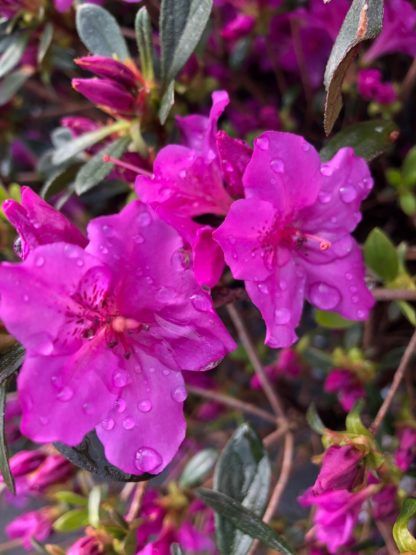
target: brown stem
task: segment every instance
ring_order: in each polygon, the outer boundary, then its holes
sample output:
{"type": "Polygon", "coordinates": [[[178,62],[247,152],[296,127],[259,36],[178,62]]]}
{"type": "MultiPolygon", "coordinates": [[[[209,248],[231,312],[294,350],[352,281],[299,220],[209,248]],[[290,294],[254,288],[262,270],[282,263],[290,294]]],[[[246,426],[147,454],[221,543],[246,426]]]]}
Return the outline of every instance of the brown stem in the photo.
{"type": "Polygon", "coordinates": [[[370,427],[370,431],[375,434],[380,426],[389,409],[395,395],[404,377],[407,367],[416,348],[416,331],[415,331],[402,357],[398,368],[395,373],[392,384],[385,399],[378,412],[373,422],[370,427]]]}
{"type": "Polygon", "coordinates": [[[375,288],[372,292],[377,301],[391,301],[395,300],[412,301],[416,301],[416,290],[408,289],[395,289],[379,288],[375,288]]]}
{"type": "Polygon", "coordinates": [[[251,414],[273,424],[276,424],[276,418],[268,412],[258,408],[254,405],[236,399],[230,396],[220,393],[204,389],[199,387],[187,385],[187,389],[190,393],[221,404],[246,413],[251,414]]]}
{"type": "Polygon", "coordinates": [[[377,527],[385,543],[385,545],[388,555],[399,555],[399,552],[395,546],[392,535],[391,530],[391,526],[389,526],[383,522],[376,522],[377,527]]]}
{"type": "Polygon", "coordinates": [[[407,100],[407,99],[416,83],[416,58],[412,63],[406,75],[402,85],[400,96],[403,101],[407,100]]]}
{"type": "Polygon", "coordinates": [[[229,315],[238,333],[241,342],[254,369],[258,377],[264,392],[267,397],[272,408],[275,414],[283,419],[286,419],[281,402],[274,390],[266,374],[258,356],[255,348],[248,333],[244,323],[239,313],[234,305],[228,305],[227,308],[229,315]]]}

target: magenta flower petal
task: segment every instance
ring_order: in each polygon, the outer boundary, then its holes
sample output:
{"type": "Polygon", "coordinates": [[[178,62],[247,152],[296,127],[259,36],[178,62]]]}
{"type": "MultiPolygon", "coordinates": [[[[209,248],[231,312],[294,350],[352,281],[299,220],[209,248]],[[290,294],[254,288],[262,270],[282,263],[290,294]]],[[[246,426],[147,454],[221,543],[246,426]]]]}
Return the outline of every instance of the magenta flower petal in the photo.
{"type": "Polygon", "coordinates": [[[134,108],[134,104],[135,100],[133,96],[125,87],[110,79],[100,78],[90,78],[86,79],[73,79],[72,84],[73,88],[93,103],[121,113],[130,113],[134,108]]]}
{"type": "Polygon", "coordinates": [[[250,160],[252,154],[252,150],[245,142],[233,138],[223,131],[219,131],[216,136],[218,149],[225,181],[227,185],[227,188],[232,197],[239,198],[244,196],[244,190],[242,180],[243,174],[250,160]]]}
{"type": "Polygon", "coordinates": [[[194,242],[192,246],[193,250],[193,269],[197,280],[200,285],[205,285],[212,288],[217,284],[222,274],[225,265],[223,252],[218,244],[213,240],[213,229],[209,226],[203,226],[198,231],[194,242]]]}

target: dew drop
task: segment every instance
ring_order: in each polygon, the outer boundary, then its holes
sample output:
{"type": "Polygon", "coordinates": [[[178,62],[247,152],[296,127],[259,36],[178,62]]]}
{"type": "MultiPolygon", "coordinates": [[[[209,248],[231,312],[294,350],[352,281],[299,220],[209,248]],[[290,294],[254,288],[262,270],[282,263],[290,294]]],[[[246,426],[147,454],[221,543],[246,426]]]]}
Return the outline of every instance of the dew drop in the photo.
{"type": "Polygon", "coordinates": [[[183,386],[177,386],[171,393],[172,397],[176,402],[180,403],[186,400],[187,396],[187,392],[183,386]]]}
{"type": "Polygon", "coordinates": [[[57,397],[57,399],[63,402],[67,402],[71,400],[73,398],[74,394],[74,393],[73,389],[68,386],[65,386],[62,390],[58,392],[57,397]]]}
{"type": "Polygon", "coordinates": [[[328,165],[322,165],[320,169],[321,174],[328,177],[333,175],[333,169],[328,165]]]}
{"type": "Polygon", "coordinates": [[[187,175],[187,171],[185,170],[181,170],[179,173],[179,177],[183,179],[184,177],[185,179],[187,175]]]}
{"type": "Polygon", "coordinates": [[[39,419],[40,423],[43,425],[47,425],[49,422],[49,418],[44,416],[40,416],[39,419]]]}
{"type": "Polygon", "coordinates": [[[357,304],[359,300],[359,297],[356,295],[355,294],[352,298],[352,302],[355,304],[357,304]]]}
{"type": "Polygon", "coordinates": [[[143,413],[147,413],[151,411],[152,409],[152,403],[150,400],[146,399],[138,403],[138,407],[139,411],[143,413]]]}
{"type": "Polygon", "coordinates": [[[135,455],[135,465],[137,469],[141,472],[151,472],[156,470],[163,462],[162,458],[158,452],[151,448],[147,447],[143,447],[138,449],[135,455]]]}
{"type": "Polygon", "coordinates": [[[366,312],[362,310],[358,310],[357,313],[357,317],[360,319],[365,319],[367,316],[366,312]]]}
{"type": "Polygon", "coordinates": [[[79,267],[83,267],[84,265],[84,261],[80,258],[78,258],[76,262],[76,265],[79,267]]]}
{"type": "Polygon", "coordinates": [[[135,426],[135,422],[132,418],[128,417],[127,417],[123,420],[122,425],[125,430],[130,430],[134,428],[135,426]]]}
{"type": "Polygon", "coordinates": [[[146,276],[145,279],[148,284],[151,285],[155,282],[154,281],[150,276],[146,276]]]}
{"type": "Polygon", "coordinates": [[[346,273],[346,275],[345,276],[348,281],[351,281],[353,279],[353,275],[350,273],[346,273]]]}
{"type": "Polygon", "coordinates": [[[116,409],[118,413],[122,414],[126,409],[127,404],[125,400],[121,398],[120,398],[116,400],[115,405],[115,409],[116,409]]]}
{"type": "Polygon", "coordinates": [[[192,304],[196,310],[205,312],[211,309],[211,302],[208,296],[201,294],[194,294],[196,295],[192,295],[190,299],[192,304]]]}
{"type": "Polygon", "coordinates": [[[133,240],[136,244],[140,244],[144,243],[145,239],[140,233],[137,233],[137,234],[133,236],[133,240]]]}
{"type": "Polygon", "coordinates": [[[25,294],[22,296],[23,301],[25,302],[29,302],[29,295],[25,294]]]}
{"type": "Polygon", "coordinates": [[[93,410],[91,404],[87,402],[85,402],[82,406],[82,408],[85,414],[90,415],[92,414],[93,410]]]}
{"type": "Polygon", "coordinates": [[[35,265],[36,267],[40,267],[44,266],[45,262],[45,258],[42,256],[37,256],[35,260],[35,265]]]}
{"type": "Polygon", "coordinates": [[[326,310],[330,310],[336,307],[340,300],[341,296],[338,290],[333,287],[328,285],[324,283],[316,283],[311,286],[310,291],[310,296],[312,303],[321,309],[326,310]]]}
{"type": "Polygon", "coordinates": [[[50,380],[53,386],[54,387],[59,390],[62,389],[63,386],[62,379],[60,376],[52,375],[54,376],[51,376],[50,380]]]}
{"type": "Polygon", "coordinates": [[[103,245],[100,245],[99,249],[101,253],[105,255],[109,253],[109,251],[107,247],[103,245]]]}
{"type": "Polygon", "coordinates": [[[107,418],[102,421],[101,425],[104,430],[109,431],[113,430],[115,426],[115,422],[113,418],[107,418]]]}
{"type": "Polygon", "coordinates": [[[191,264],[192,257],[190,251],[183,249],[179,249],[174,252],[171,258],[171,262],[175,270],[179,271],[190,268],[191,264]]]}
{"type": "Polygon", "coordinates": [[[285,169],[285,167],[284,162],[280,159],[275,159],[271,161],[270,165],[273,172],[277,174],[281,174],[284,173],[285,169]]]}
{"type": "Polygon", "coordinates": [[[68,244],[67,243],[64,247],[64,255],[68,258],[76,258],[78,255],[78,251],[76,247],[72,245],[68,244]]]}
{"type": "Polygon", "coordinates": [[[268,138],[264,136],[262,137],[258,137],[255,142],[255,145],[261,150],[266,151],[269,149],[270,143],[268,138]]]}
{"type": "Polygon", "coordinates": [[[318,199],[321,204],[326,204],[330,202],[332,197],[331,194],[321,191],[318,196],[318,199]]]}
{"type": "Polygon", "coordinates": [[[350,236],[346,236],[338,241],[337,241],[332,244],[332,252],[334,252],[337,256],[341,257],[345,256],[351,252],[353,247],[353,240],[350,236]]]}
{"type": "Polygon", "coordinates": [[[108,225],[106,224],[105,223],[102,227],[102,231],[106,234],[110,231],[110,229],[108,225]]]}
{"type": "Polygon", "coordinates": [[[275,319],[276,323],[282,325],[286,324],[290,321],[291,317],[291,314],[289,309],[285,308],[280,308],[275,310],[275,319]]]}
{"type": "Polygon", "coordinates": [[[302,145],[302,148],[304,152],[306,152],[310,151],[311,147],[311,146],[308,142],[304,141],[302,145]]]}
{"type": "Polygon", "coordinates": [[[259,283],[258,286],[259,291],[264,294],[268,294],[270,292],[268,287],[267,284],[263,283],[259,283]]]}
{"type": "Polygon", "coordinates": [[[165,376],[169,376],[171,372],[167,369],[163,369],[162,374],[165,376]]]}
{"type": "Polygon", "coordinates": [[[282,291],[288,290],[287,289],[288,285],[286,281],[285,280],[281,280],[279,283],[279,286],[282,291]]]}
{"type": "Polygon", "coordinates": [[[113,382],[114,386],[118,388],[122,388],[126,386],[128,382],[128,376],[127,372],[123,371],[116,371],[113,375],[113,382]]]}
{"type": "Polygon", "coordinates": [[[342,186],[339,190],[341,198],[343,202],[348,204],[354,201],[357,197],[357,192],[354,186],[352,185],[347,185],[346,186],[342,186]]]}
{"type": "Polygon", "coordinates": [[[138,223],[141,227],[145,227],[149,226],[151,222],[151,218],[150,214],[146,211],[144,211],[140,214],[139,214],[137,219],[138,223]]]}

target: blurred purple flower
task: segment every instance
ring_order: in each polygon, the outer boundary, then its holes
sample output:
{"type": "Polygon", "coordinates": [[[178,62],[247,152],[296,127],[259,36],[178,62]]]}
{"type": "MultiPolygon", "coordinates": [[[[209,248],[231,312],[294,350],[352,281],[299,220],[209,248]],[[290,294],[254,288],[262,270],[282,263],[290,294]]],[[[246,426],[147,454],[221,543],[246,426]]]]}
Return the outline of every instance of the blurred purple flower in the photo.
{"type": "Polygon", "coordinates": [[[398,435],[399,446],[395,454],[395,463],[402,472],[406,472],[410,467],[413,462],[416,458],[416,429],[412,427],[406,426],[401,428],[398,435]]]}
{"type": "Polygon", "coordinates": [[[334,368],[327,377],[324,384],[324,390],[327,392],[336,394],[343,409],[347,412],[349,412],[359,400],[365,397],[365,390],[360,380],[351,370],[334,368]]]}
{"type": "Polygon", "coordinates": [[[91,537],[86,536],[76,541],[67,551],[67,555],[100,555],[104,553],[104,549],[102,543],[96,538],[91,536],[91,537]]]}
{"type": "Polygon", "coordinates": [[[358,89],[359,93],[364,99],[369,100],[383,104],[390,104],[397,100],[397,94],[392,84],[393,83],[383,83],[381,71],[376,69],[362,69],[358,75],[358,89]]]}
{"type": "MultiPolygon", "coordinates": [[[[275,362],[264,369],[271,381],[274,382],[280,377],[297,378],[302,370],[300,359],[296,352],[292,348],[287,348],[280,351],[275,362]]],[[[250,387],[254,389],[261,389],[261,384],[256,374],[250,379],[250,387]]]]}
{"type": "Polygon", "coordinates": [[[6,535],[11,539],[20,539],[25,550],[32,550],[32,538],[40,542],[46,540],[52,532],[52,522],[50,510],[46,509],[39,509],[41,510],[25,513],[20,515],[5,527],[6,535]]]}
{"type": "Polygon", "coordinates": [[[363,477],[363,468],[360,464],[363,458],[363,454],[353,446],[344,446],[332,445],[325,452],[320,471],[312,490],[315,495],[319,495],[330,491],[346,489],[350,491],[362,481],[363,477]]]}

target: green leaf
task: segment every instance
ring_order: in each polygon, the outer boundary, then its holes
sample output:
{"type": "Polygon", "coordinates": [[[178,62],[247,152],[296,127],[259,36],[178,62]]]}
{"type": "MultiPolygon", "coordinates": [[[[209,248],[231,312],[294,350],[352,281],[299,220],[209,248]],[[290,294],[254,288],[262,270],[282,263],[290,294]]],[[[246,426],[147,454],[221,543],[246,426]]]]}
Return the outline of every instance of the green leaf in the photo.
{"type": "Polygon", "coordinates": [[[357,402],[353,409],[347,414],[346,421],[346,429],[348,433],[360,435],[370,436],[371,434],[363,424],[360,416],[363,408],[363,404],[362,400],[357,402]]]}
{"type": "Polygon", "coordinates": [[[53,522],[53,528],[59,532],[71,532],[79,529],[88,525],[89,521],[88,517],[88,513],[86,509],[75,509],[66,512],[53,522]]]}
{"type": "Polygon", "coordinates": [[[312,430],[321,435],[325,432],[326,428],[319,415],[317,411],[316,407],[313,402],[308,408],[306,415],[307,422],[312,430]]]}
{"type": "Polygon", "coordinates": [[[39,44],[37,55],[37,60],[38,64],[41,64],[52,42],[54,31],[53,25],[51,23],[47,23],[43,31],[40,39],[39,44]]]}
{"type": "Polygon", "coordinates": [[[140,65],[143,75],[146,80],[154,80],[154,65],[153,54],[152,31],[150,19],[147,9],[143,6],[137,13],[135,21],[135,27],[136,39],[139,51],[140,59],[140,65]]]}
{"type": "MultiPolygon", "coordinates": [[[[236,431],[225,447],[217,463],[214,476],[214,489],[228,496],[252,511],[258,516],[262,516],[267,500],[270,486],[271,470],[268,456],[259,437],[247,424],[243,424],[236,431]]],[[[247,553],[252,542],[252,538],[243,534],[228,520],[219,515],[216,519],[216,526],[217,544],[221,552],[228,555],[243,555],[247,553]]]]}
{"type": "Polygon", "coordinates": [[[161,68],[161,77],[164,88],[166,88],[184,66],[196,47],[202,35],[210,16],[213,0],[162,0],[160,15],[161,68]]]}
{"type": "Polygon", "coordinates": [[[9,45],[0,57],[0,78],[4,77],[7,73],[16,67],[21,59],[26,48],[28,41],[30,37],[30,33],[26,32],[20,32],[15,34],[10,37],[11,41],[9,45]]]}
{"type": "Polygon", "coordinates": [[[348,320],[342,317],[336,313],[328,311],[315,310],[315,322],[322,327],[330,329],[345,329],[351,327],[356,323],[354,321],[348,320]]]}
{"type": "Polygon", "coordinates": [[[406,187],[412,187],[416,186],[416,146],[414,146],[407,154],[403,164],[402,171],[403,180],[406,187]]]}
{"type": "Polygon", "coordinates": [[[392,281],[397,277],[399,270],[399,258],[395,246],[383,231],[378,228],[374,228],[370,233],[367,238],[364,245],[364,255],[366,263],[370,269],[378,275],[382,279],[388,282],[392,281]]]}
{"type": "Polygon", "coordinates": [[[127,148],[131,140],[130,137],[122,137],[117,139],[94,155],[80,170],[77,175],[75,182],[75,190],[78,195],[80,195],[88,191],[101,182],[106,177],[110,174],[114,167],[114,164],[107,162],[103,160],[104,155],[109,155],[115,158],[120,158],[127,148]]]}
{"type": "Polygon", "coordinates": [[[364,41],[376,37],[382,29],[383,17],[383,0],[353,0],[333,47],[325,71],[324,82],[327,93],[325,105],[324,128],[327,135],[330,133],[342,107],[342,95],[341,90],[345,75],[353,60],[357,56],[360,44],[364,41]]]}
{"type": "Polygon", "coordinates": [[[14,494],[16,493],[14,479],[9,466],[7,443],[5,433],[5,413],[6,397],[8,382],[7,377],[0,385],[0,472],[8,489],[14,494]]]}
{"type": "Polygon", "coordinates": [[[41,190],[41,196],[46,199],[56,194],[60,193],[68,187],[72,183],[73,183],[79,171],[81,166],[77,163],[64,168],[57,171],[52,174],[45,183],[41,190]]]}
{"type": "Polygon", "coordinates": [[[400,206],[404,213],[410,216],[414,215],[416,212],[416,199],[413,193],[409,191],[408,191],[401,193],[399,197],[399,202],[400,206]]]}
{"type": "Polygon", "coordinates": [[[120,61],[124,61],[130,57],[128,49],[116,19],[106,10],[98,5],[90,4],[83,4],[77,9],[76,18],[76,25],[79,36],[86,47],[94,54],[106,57],[113,58],[115,55],[120,61]]]}
{"type": "Polygon", "coordinates": [[[392,144],[391,133],[397,130],[397,126],[393,121],[379,120],[372,120],[359,123],[346,127],[341,131],[333,136],[320,151],[320,156],[323,162],[330,160],[337,152],[340,148],[348,146],[352,147],[357,155],[362,157],[369,161],[375,158],[387,150],[392,144]]]}
{"type": "Polygon", "coordinates": [[[100,521],[100,512],[101,494],[101,490],[99,486],[94,486],[91,491],[89,495],[88,502],[88,510],[89,522],[93,527],[98,528],[100,521]]]}
{"type": "Polygon", "coordinates": [[[401,553],[405,552],[412,553],[416,552],[416,540],[410,532],[408,528],[409,523],[416,515],[416,499],[412,498],[404,500],[399,516],[393,527],[393,536],[398,548],[401,553]]]}
{"type": "Polygon", "coordinates": [[[6,350],[0,353],[0,383],[2,383],[12,376],[21,366],[23,362],[25,353],[24,348],[20,345],[13,345],[6,350]]]}
{"type": "MultiPolygon", "coordinates": [[[[232,498],[222,493],[205,489],[199,489],[197,495],[210,507],[223,517],[230,521],[232,525],[240,530],[250,537],[258,539],[264,543],[267,547],[277,550],[281,555],[295,555],[294,551],[282,537],[277,535],[274,531],[257,516],[232,498]]],[[[225,555],[229,555],[230,552],[221,552],[225,555]]],[[[247,551],[243,553],[246,555],[247,551]]]]}
{"type": "Polygon", "coordinates": [[[59,501],[71,505],[87,507],[88,501],[86,498],[71,491],[57,491],[52,495],[59,501]]]}
{"type": "Polygon", "coordinates": [[[412,325],[416,327],[416,313],[414,309],[411,304],[405,301],[398,301],[398,305],[402,313],[412,325]]]}
{"type": "Polygon", "coordinates": [[[167,118],[174,103],[174,88],[175,82],[171,81],[166,90],[161,100],[159,110],[159,119],[162,125],[166,122],[167,118]]]}
{"type": "Polygon", "coordinates": [[[179,484],[181,488],[188,488],[193,487],[203,482],[203,480],[207,477],[214,466],[218,458],[218,452],[216,449],[208,448],[201,451],[191,458],[185,467],[179,480],[179,484]]]}
{"type": "Polygon", "coordinates": [[[0,83],[0,106],[3,106],[9,102],[28,79],[33,75],[34,71],[32,67],[27,66],[23,66],[17,70],[7,75],[0,83]]]}
{"type": "Polygon", "coordinates": [[[184,553],[179,544],[176,543],[171,545],[171,555],[184,555],[184,553]]]}

